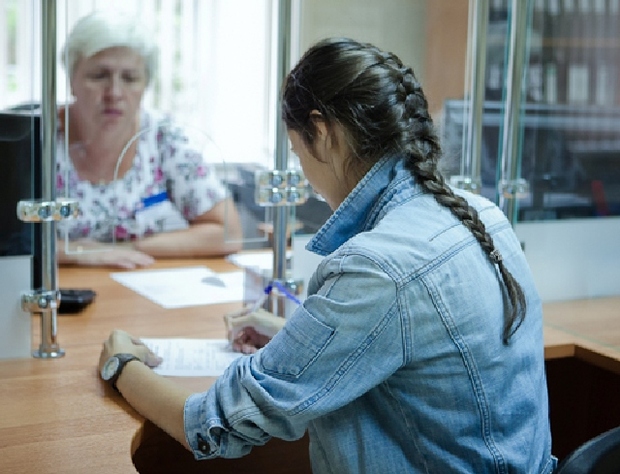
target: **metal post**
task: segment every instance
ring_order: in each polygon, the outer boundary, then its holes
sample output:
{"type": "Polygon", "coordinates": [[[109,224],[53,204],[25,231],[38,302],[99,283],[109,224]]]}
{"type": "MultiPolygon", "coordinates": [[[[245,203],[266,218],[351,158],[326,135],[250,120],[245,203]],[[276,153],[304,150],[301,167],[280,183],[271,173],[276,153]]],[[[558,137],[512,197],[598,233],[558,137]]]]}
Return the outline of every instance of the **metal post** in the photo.
{"type": "Polygon", "coordinates": [[[462,142],[462,148],[460,174],[451,176],[450,183],[453,187],[479,193],[481,188],[482,129],[483,123],[483,113],[485,94],[487,33],[488,27],[488,0],[472,0],[470,4],[468,22],[468,52],[466,78],[467,79],[464,104],[464,138],[462,142]]]}
{"type": "MultiPolygon", "coordinates": [[[[291,67],[291,19],[292,13],[291,0],[279,0],[278,5],[277,63],[276,89],[278,95],[276,117],[275,170],[286,171],[288,163],[288,138],[285,126],[280,114],[280,106],[281,100],[279,95],[285,78],[291,67]]],[[[273,280],[284,282],[286,278],[287,221],[289,206],[276,206],[273,210],[274,219],[273,226],[273,280]]],[[[285,317],[285,308],[284,299],[275,298],[273,312],[279,316],[285,317]]]]}
{"type": "Polygon", "coordinates": [[[503,211],[513,225],[517,219],[517,206],[516,200],[522,192],[526,192],[528,187],[526,182],[520,178],[520,165],[518,153],[520,145],[521,129],[521,102],[522,102],[526,54],[527,26],[529,2],[521,0],[512,0],[511,11],[510,36],[507,73],[505,110],[502,141],[501,176],[498,185],[503,211]]]}
{"type": "MultiPolygon", "coordinates": [[[[56,159],[55,155],[56,147],[57,116],[56,99],[56,0],[41,0],[42,89],[41,116],[42,164],[42,201],[52,202],[56,201],[56,188],[55,177],[56,159]]],[[[56,223],[54,219],[41,221],[40,226],[42,245],[41,266],[43,291],[54,296],[58,291],[57,278],[56,245],[56,223]]],[[[57,340],[57,310],[54,297],[47,299],[49,306],[48,310],[39,313],[41,317],[41,342],[38,350],[33,351],[33,357],[44,358],[55,358],[64,356],[64,352],[59,346],[57,340]]]]}
{"type": "Polygon", "coordinates": [[[462,175],[472,177],[472,191],[479,191],[479,187],[474,184],[480,181],[482,148],[482,138],[483,112],[485,95],[486,55],[489,5],[488,0],[475,0],[472,17],[473,21],[471,35],[472,40],[471,57],[471,73],[469,99],[470,105],[468,112],[467,149],[462,162],[462,175]]]}

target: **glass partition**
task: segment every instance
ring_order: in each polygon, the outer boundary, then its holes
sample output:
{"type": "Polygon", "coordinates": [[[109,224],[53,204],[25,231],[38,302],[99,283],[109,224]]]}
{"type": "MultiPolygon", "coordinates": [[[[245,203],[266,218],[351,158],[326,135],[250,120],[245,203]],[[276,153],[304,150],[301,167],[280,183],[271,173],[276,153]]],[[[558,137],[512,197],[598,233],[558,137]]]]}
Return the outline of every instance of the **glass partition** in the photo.
{"type": "MultiPolygon", "coordinates": [[[[484,40],[486,54],[485,97],[482,116],[481,193],[501,205],[503,199],[513,199],[515,212],[510,217],[524,248],[542,297],[546,301],[616,295],[620,252],[614,237],[620,230],[620,214],[619,133],[620,103],[617,92],[620,79],[620,59],[618,45],[620,1],[534,0],[524,2],[509,0],[490,0],[488,4],[488,34],[484,40]],[[521,100],[517,107],[517,185],[507,191],[502,185],[503,142],[506,134],[508,84],[521,87],[521,100]],[[514,22],[514,5],[527,6],[526,33],[518,35],[519,45],[525,47],[525,62],[515,79],[509,75],[511,29],[514,22]]],[[[466,93],[463,97],[448,97],[442,104],[442,119],[447,176],[458,175],[467,137],[469,99],[466,93]]]]}
{"type": "MultiPolygon", "coordinates": [[[[250,0],[211,0],[203,2],[134,0],[73,2],[61,0],[54,2],[56,50],[50,59],[56,61],[55,96],[58,114],[55,156],[55,197],[79,202],[79,215],[55,223],[60,240],[55,247],[61,263],[86,263],[111,264],[109,252],[140,248],[156,236],[180,234],[190,226],[210,223],[202,218],[214,208],[224,250],[213,252],[218,255],[237,249],[272,248],[275,207],[258,202],[258,175],[273,169],[276,95],[274,46],[278,38],[275,2],[250,0]],[[115,12],[134,22],[133,28],[115,30],[111,25],[92,23],[74,38],[75,26],[96,11],[115,12]],[[115,141],[110,124],[127,114],[127,97],[134,101],[135,122],[126,121],[127,126],[115,141]],[[135,42],[137,55],[129,51],[107,56],[83,70],[86,60],[108,50],[118,53],[117,40],[135,42]],[[76,47],[76,54],[70,54],[69,41],[76,47]],[[135,84],[142,80],[144,87],[136,92],[135,84]]],[[[41,116],[41,3],[30,0],[8,0],[7,29],[0,34],[0,45],[6,40],[12,47],[8,59],[0,55],[0,62],[8,66],[0,76],[0,106],[9,109],[31,108],[41,116]],[[26,78],[32,78],[33,84],[26,89],[26,78]],[[25,47],[23,37],[31,40],[25,47]]],[[[331,212],[321,198],[313,196],[299,206],[286,206],[290,231],[315,232],[331,212]]],[[[191,256],[182,237],[160,256],[191,256]]],[[[209,244],[211,234],[205,233],[203,241],[209,244]]],[[[289,169],[299,171],[299,166],[292,162],[289,169]]]]}
{"type": "MultiPolygon", "coordinates": [[[[527,184],[516,197],[517,229],[537,277],[544,284],[555,281],[576,297],[610,291],[589,289],[583,268],[602,268],[595,264],[618,252],[597,240],[615,231],[620,204],[620,178],[616,164],[618,154],[619,84],[617,34],[620,1],[531,0],[528,5],[527,33],[520,39],[526,43],[526,66],[522,72],[523,100],[520,106],[518,161],[519,175],[527,184]],[[539,244],[550,240],[551,224],[570,224],[586,229],[585,221],[596,227],[567,250],[541,248],[539,244]],[[579,262],[575,252],[596,249],[600,252],[579,262]],[[530,227],[535,224],[548,224],[543,230],[530,227]]],[[[276,37],[274,2],[249,0],[161,1],[140,0],[58,2],[58,54],[77,20],[97,8],[138,11],[143,24],[151,29],[158,48],[158,72],[146,87],[141,105],[170,117],[188,136],[186,145],[206,157],[205,165],[233,203],[242,223],[242,248],[269,248],[273,208],[257,203],[256,173],[273,169],[276,99],[274,56],[276,37]]],[[[445,174],[449,176],[461,174],[469,117],[467,45],[476,39],[470,29],[472,8],[485,3],[488,22],[485,39],[485,76],[479,177],[481,194],[500,203],[502,140],[504,132],[508,54],[513,1],[507,0],[469,1],[435,0],[371,2],[318,0],[294,3],[298,30],[293,35],[293,59],[320,37],[339,35],[364,39],[399,55],[405,63],[413,65],[426,93],[432,114],[443,135],[445,174]]],[[[15,41],[12,55],[1,55],[0,111],[40,100],[40,46],[37,37],[40,20],[39,3],[31,0],[7,0],[10,27],[0,33],[15,41]]],[[[293,232],[314,233],[331,213],[324,202],[313,195],[304,205],[290,207],[288,220],[293,232]]],[[[76,98],[63,68],[59,66],[58,94],[59,110],[71,106],[76,98]]],[[[134,234],[140,234],[140,226],[170,229],[155,211],[169,204],[160,205],[134,223],[134,234]]],[[[125,144],[138,145],[147,134],[144,127],[129,135],[125,144]]],[[[103,222],[117,224],[126,217],[116,211],[103,222]]],[[[62,174],[59,196],[65,196],[70,177],[62,174]]],[[[71,252],[78,252],[78,242],[71,240],[61,246],[71,252]]],[[[124,173],[123,163],[135,164],[126,153],[121,160],[117,177],[124,173]]],[[[566,292],[542,290],[544,298],[558,298],[566,292]]],[[[108,231],[109,242],[119,245],[119,232],[108,231]]],[[[71,126],[61,138],[71,143],[71,126]]],[[[561,235],[578,235],[572,229],[559,231],[561,235]]],[[[98,186],[100,177],[90,178],[91,185],[98,186]]],[[[108,183],[114,182],[114,174],[103,178],[108,183]]],[[[118,151],[115,164],[123,153],[118,151]]]]}
{"type": "Polygon", "coordinates": [[[59,1],[58,51],[59,63],[60,128],[57,158],[59,196],[80,200],[80,217],[60,223],[61,250],[70,260],[86,252],[105,252],[111,249],[132,248],[153,250],[157,256],[192,256],[181,233],[196,226],[220,226],[217,234],[207,230],[202,237],[206,249],[216,254],[228,253],[229,249],[267,247],[269,215],[253,203],[254,173],[273,167],[272,120],[275,102],[271,62],[272,32],[272,2],[247,0],[194,2],[175,0],[156,2],[139,0],[100,2],[94,0],[82,2],[59,1]],[[73,62],[71,50],[74,27],[94,12],[104,12],[105,17],[88,20],[93,33],[84,45],[76,34],[76,50],[95,47],[97,54],[73,62]],[[136,113],[135,130],[115,134],[104,128],[96,130],[97,119],[102,127],[122,118],[125,113],[136,113]],[[130,64],[131,52],[113,56],[113,47],[100,48],[118,41],[134,44],[136,64],[130,64]],[[98,117],[88,111],[86,100],[93,100],[93,93],[100,95],[98,106],[107,108],[98,117]],[[161,234],[177,232],[177,249],[172,241],[166,243],[161,234]],[[118,30],[113,34],[103,29],[118,21],[118,30]],[[111,146],[117,151],[114,159],[106,155],[111,146]],[[135,21],[135,28],[129,31],[129,22],[135,21]],[[244,71],[252,71],[250,82],[244,71]],[[119,11],[127,21],[113,14],[119,11]],[[214,239],[222,241],[216,249],[214,239]],[[243,29],[244,36],[233,33],[243,29]],[[122,66],[114,69],[114,60],[122,66]],[[118,88],[111,83],[118,78],[118,88]]]}
{"type": "MultiPolygon", "coordinates": [[[[619,70],[620,58],[617,43],[620,16],[618,1],[534,0],[529,2],[527,34],[520,39],[526,43],[527,57],[522,79],[523,101],[521,105],[519,160],[521,177],[527,182],[527,190],[517,197],[518,222],[614,216],[620,215],[620,175],[617,164],[620,157],[618,120],[620,116],[620,101],[616,92],[620,79],[619,70]]],[[[489,3],[485,100],[482,124],[482,194],[497,202],[502,198],[498,188],[501,172],[502,140],[505,109],[509,39],[512,9],[512,0],[494,0],[489,3]]],[[[468,102],[455,99],[444,102],[444,113],[447,149],[453,154],[460,154],[468,102]]]]}

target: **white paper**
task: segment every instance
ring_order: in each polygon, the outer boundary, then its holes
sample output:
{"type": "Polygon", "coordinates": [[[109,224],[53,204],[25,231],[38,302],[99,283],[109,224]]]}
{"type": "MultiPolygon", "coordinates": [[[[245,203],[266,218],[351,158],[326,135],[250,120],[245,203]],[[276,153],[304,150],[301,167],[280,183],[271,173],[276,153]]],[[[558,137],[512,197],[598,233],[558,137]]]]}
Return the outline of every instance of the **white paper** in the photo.
{"type": "Polygon", "coordinates": [[[159,356],[163,358],[163,362],[153,370],[163,376],[220,376],[233,361],[244,354],[232,351],[229,341],[225,339],[194,339],[172,338],[140,338],[143,343],[159,356]]]}
{"type": "MultiPolygon", "coordinates": [[[[259,269],[261,274],[265,271],[271,271],[273,267],[273,251],[269,252],[252,252],[233,254],[226,257],[230,262],[242,268],[246,268],[259,269]]],[[[286,255],[287,260],[291,258],[292,252],[288,251],[286,255]]]]}
{"type": "Polygon", "coordinates": [[[156,270],[147,270],[112,273],[111,278],[165,308],[175,308],[243,301],[244,276],[242,271],[222,273],[216,273],[203,266],[156,270]]]}

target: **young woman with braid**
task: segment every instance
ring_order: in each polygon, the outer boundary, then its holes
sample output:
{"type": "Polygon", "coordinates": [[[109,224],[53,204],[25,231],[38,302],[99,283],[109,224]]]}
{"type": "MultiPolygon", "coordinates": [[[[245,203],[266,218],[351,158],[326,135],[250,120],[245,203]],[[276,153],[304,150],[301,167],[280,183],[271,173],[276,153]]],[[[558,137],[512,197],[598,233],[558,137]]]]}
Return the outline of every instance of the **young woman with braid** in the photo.
{"type": "MultiPolygon", "coordinates": [[[[328,39],[309,48],[283,84],[282,112],[294,151],[298,154],[306,177],[335,212],[309,243],[308,249],[325,256],[308,285],[308,296],[275,335],[261,332],[263,325],[240,318],[231,336],[238,350],[252,354],[237,359],[205,394],[185,394],[150,372],[147,365],[131,361],[116,382],[121,393],[137,408],[193,452],[196,459],[243,456],[272,437],[293,441],[308,431],[312,469],[317,473],[551,473],[557,463],[551,449],[543,350],[541,304],[519,242],[501,210],[485,198],[448,187],[437,168],[441,150],[420,84],[411,70],[394,55],[349,39],[328,39]]],[[[105,343],[101,365],[116,352],[130,352],[148,364],[155,356],[119,330],[105,343]]]]}

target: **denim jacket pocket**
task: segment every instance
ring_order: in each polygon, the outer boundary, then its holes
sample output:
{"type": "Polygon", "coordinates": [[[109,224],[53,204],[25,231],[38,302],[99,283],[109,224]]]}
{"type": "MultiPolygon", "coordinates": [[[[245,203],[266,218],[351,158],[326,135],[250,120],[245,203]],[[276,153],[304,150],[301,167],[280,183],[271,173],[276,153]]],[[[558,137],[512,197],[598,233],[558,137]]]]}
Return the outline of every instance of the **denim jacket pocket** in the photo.
{"type": "Polygon", "coordinates": [[[265,372],[289,379],[298,378],[320,355],[331,339],[334,333],[334,329],[318,320],[301,306],[300,306],[282,329],[260,353],[260,364],[265,372]]]}

